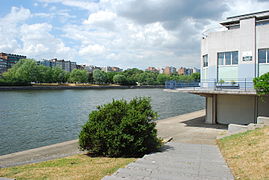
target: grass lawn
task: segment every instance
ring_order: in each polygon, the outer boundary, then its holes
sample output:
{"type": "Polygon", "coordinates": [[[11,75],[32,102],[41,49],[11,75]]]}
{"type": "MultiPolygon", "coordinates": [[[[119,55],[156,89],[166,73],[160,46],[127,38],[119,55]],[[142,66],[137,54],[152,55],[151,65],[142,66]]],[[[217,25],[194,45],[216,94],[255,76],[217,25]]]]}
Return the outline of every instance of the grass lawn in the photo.
{"type": "Polygon", "coordinates": [[[265,180],[265,179],[269,180],[269,127],[265,127],[263,128],[254,130],[226,137],[218,140],[218,144],[222,153],[228,164],[231,169],[232,169],[235,179],[244,179],[254,180],[261,179],[265,180]]]}
{"type": "Polygon", "coordinates": [[[78,180],[81,179],[94,180],[98,180],[105,176],[113,173],[119,168],[123,167],[129,163],[135,160],[134,158],[107,158],[99,157],[93,158],[86,155],[75,155],[73,156],[67,157],[59,159],[38,163],[20,166],[14,167],[4,168],[0,169],[0,177],[4,177],[15,178],[18,180],[27,179],[74,179],[78,180]]]}

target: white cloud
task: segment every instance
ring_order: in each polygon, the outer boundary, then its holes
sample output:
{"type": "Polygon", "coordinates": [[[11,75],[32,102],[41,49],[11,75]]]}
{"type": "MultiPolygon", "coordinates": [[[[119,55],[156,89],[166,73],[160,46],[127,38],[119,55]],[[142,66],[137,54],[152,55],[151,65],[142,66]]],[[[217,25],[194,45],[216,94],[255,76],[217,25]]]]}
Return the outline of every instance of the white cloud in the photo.
{"type": "Polygon", "coordinates": [[[32,25],[25,24],[21,26],[21,31],[20,31],[22,43],[22,48],[17,50],[18,53],[21,53],[28,54],[36,58],[50,58],[55,57],[69,59],[73,59],[74,57],[75,52],[69,47],[65,46],[63,42],[59,39],[53,36],[50,31],[53,29],[53,25],[46,23],[41,23],[39,24],[30,24],[32,25]]]}
{"type": "Polygon", "coordinates": [[[89,45],[85,47],[82,47],[79,52],[79,55],[83,56],[87,56],[85,57],[95,55],[100,55],[105,52],[105,47],[101,45],[96,44],[94,45],[89,45]]]}
{"type": "Polygon", "coordinates": [[[31,16],[30,10],[23,8],[12,7],[10,13],[0,19],[0,41],[1,43],[0,47],[0,51],[6,52],[12,52],[16,49],[19,48],[20,35],[18,31],[18,27],[25,21],[29,19],[31,16]]]}
{"type": "Polygon", "coordinates": [[[177,67],[184,66],[200,66],[200,42],[203,32],[208,29],[219,27],[218,22],[230,16],[269,9],[269,5],[268,1],[248,0],[225,0],[220,2],[216,0],[211,1],[207,0],[202,0],[198,3],[194,0],[185,1],[171,0],[149,0],[145,1],[141,0],[102,0],[98,1],[82,0],[37,0],[40,7],[48,10],[31,14],[29,9],[13,7],[10,13],[4,17],[0,19],[0,41],[1,39],[0,51],[16,52],[37,58],[48,58],[55,57],[75,60],[81,63],[90,63],[96,65],[105,65],[127,67],[137,67],[144,68],[147,66],[152,66],[163,67],[167,65],[173,65],[177,67]],[[39,22],[31,21],[31,18],[36,18],[39,22]],[[84,12],[88,12],[87,16],[84,12]]]}
{"type": "Polygon", "coordinates": [[[57,57],[61,58],[70,59],[74,59],[76,52],[72,49],[64,44],[61,39],[52,35],[53,25],[45,23],[26,24],[34,16],[29,9],[22,8],[12,7],[10,13],[4,17],[0,19],[0,39],[1,43],[0,47],[0,51],[5,52],[12,53],[16,53],[26,55],[31,58],[36,58],[36,59],[57,57]]]}
{"type": "Polygon", "coordinates": [[[38,0],[41,2],[46,3],[44,4],[51,3],[61,3],[66,6],[76,7],[82,9],[93,11],[96,11],[98,8],[98,4],[94,2],[85,1],[77,0],[38,0]]]}

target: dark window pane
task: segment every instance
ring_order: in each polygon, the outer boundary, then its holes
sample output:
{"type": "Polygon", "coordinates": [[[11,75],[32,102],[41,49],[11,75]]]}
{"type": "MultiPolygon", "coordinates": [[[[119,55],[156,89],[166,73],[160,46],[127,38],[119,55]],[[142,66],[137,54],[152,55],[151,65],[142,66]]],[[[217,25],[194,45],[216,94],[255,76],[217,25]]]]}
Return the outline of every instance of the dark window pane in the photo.
{"type": "Polygon", "coordinates": [[[208,55],[204,55],[203,58],[203,67],[207,67],[208,65],[208,55]]]}
{"type": "Polygon", "coordinates": [[[226,52],[225,55],[225,65],[231,65],[231,53],[230,52],[226,52]]]}
{"type": "Polygon", "coordinates": [[[224,53],[218,53],[218,65],[224,65],[224,53]]]}
{"type": "Polygon", "coordinates": [[[238,64],[238,52],[236,51],[237,52],[232,52],[232,64],[238,64]]]}
{"type": "Polygon", "coordinates": [[[262,50],[258,50],[258,62],[261,63],[266,63],[266,50],[264,49],[260,49],[262,50]]]}

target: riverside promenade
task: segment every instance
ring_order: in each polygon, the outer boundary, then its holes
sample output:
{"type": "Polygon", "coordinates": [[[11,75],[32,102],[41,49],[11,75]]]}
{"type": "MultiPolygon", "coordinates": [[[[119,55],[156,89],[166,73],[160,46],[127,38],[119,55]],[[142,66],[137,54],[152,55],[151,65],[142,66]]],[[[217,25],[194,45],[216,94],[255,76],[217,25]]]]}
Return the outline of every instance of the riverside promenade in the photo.
{"type": "MultiPolygon", "coordinates": [[[[233,178],[215,143],[216,137],[226,131],[227,127],[220,125],[208,125],[204,123],[205,110],[202,110],[186,114],[157,121],[158,136],[164,139],[170,139],[172,142],[167,143],[161,152],[147,155],[133,163],[129,164],[126,168],[120,169],[111,176],[104,177],[105,180],[114,179],[152,179],[233,179],[233,178]]],[[[66,142],[34,149],[16,153],[0,156],[0,167],[6,167],[43,161],[73,155],[73,154],[84,153],[78,150],[78,141],[76,140],[66,142]]]]}
{"type": "Polygon", "coordinates": [[[182,115],[158,121],[157,128],[160,136],[166,139],[172,139],[171,142],[166,143],[160,152],[148,154],[123,168],[121,168],[110,176],[106,176],[101,180],[232,180],[234,179],[232,174],[216,145],[216,136],[226,131],[227,126],[217,125],[208,125],[203,123],[204,117],[204,111],[199,111],[182,115]]]}

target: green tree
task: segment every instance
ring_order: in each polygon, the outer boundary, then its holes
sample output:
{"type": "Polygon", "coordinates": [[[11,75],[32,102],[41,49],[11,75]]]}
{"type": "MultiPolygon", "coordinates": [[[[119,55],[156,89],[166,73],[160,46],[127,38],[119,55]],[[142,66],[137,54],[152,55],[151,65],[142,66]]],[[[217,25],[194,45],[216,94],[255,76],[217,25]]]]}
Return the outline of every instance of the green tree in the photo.
{"type": "Polygon", "coordinates": [[[55,83],[59,82],[57,83],[62,82],[67,82],[67,80],[69,77],[69,72],[67,72],[63,70],[58,67],[55,67],[51,68],[51,81],[49,82],[57,82],[55,83]]]}
{"type": "Polygon", "coordinates": [[[70,74],[68,81],[70,82],[77,83],[84,83],[88,82],[88,75],[86,70],[75,69],[74,68],[70,74]]]}
{"type": "Polygon", "coordinates": [[[161,141],[157,137],[157,131],[155,128],[156,124],[152,121],[157,118],[157,113],[152,110],[149,98],[135,98],[128,103],[126,100],[113,100],[113,102],[102,106],[98,106],[96,111],[92,111],[89,116],[89,119],[84,126],[83,126],[79,136],[79,145],[82,150],[87,150],[90,154],[113,157],[140,157],[147,153],[150,153],[157,150],[161,145],[161,141]]]}
{"type": "Polygon", "coordinates": [[[267,73],[266,73],[262,75],[259,77],[253,79],[254,84],[254,88],[256,89],[258,95],[264,95],[269,94],[269,72],[267,73]]]}
{"type": "Polygon", "coordinates": [[[191,78],[195,81],[200,82],[200,73],[193,73],[192,75],[191,73],[191,78]]]}
{"type": "Polygon", "coordinates": [[[93,83],[94,79],[93,81],[93,73],[92,72],[88,72],[88,81],[89,83],[93,83]]]}
{"type": "Polygon", "coordinates": [[[127,77],[131,77],[135,75],[143,73],[143,71],[136,68],[131,68],[133,69],[128,69],[124,71],[123,70],[123,74],[127,77]]]}
{"type": "Polygon", "coordinates": [[[144,72],[138,75],[137,76],[137,81],[142,84],[149,85],[157,84],[157,80],[156,82],[157,77],[157,73],[149,72],[144,72]]]}
{"type": "Polygon", "coordinates": [[[30,59],[21,59],[20,61],[16,63],[13,67],[8,70],[7,72],[3,73],[3,76],[6,80],[11,81],[22,83],[38,82],[39,73],[39,69],[38,66],[34,60],[30,59]]]}
{"type": "Polygon", "coordinates": [[[128,85],[128,81],[125,75],[123,75],[117,74],[119,75],[115,75],[113,78],[113,82],[117,84],[126,85],[128,85]]]}
{"type": "Polygon", "coordinates": [[[113,83],[113,79],[115,75],[120,74],[117,72],[109,72],[105,73],[107,74],[107,83],[113,83]]]}
{"type": "Polygon", "coordinates": [[[42,83],[47,82],[51,82],[52,80],[52,69],[50,67],[42,66],[44,65],[39,65],[38,68],[38,74],[37,81],[42,83]]]}
{"type": "Polygon", "coordinates": [[[164,85],[165,83],[166,80],[167,82],[170,78],[170,76],[165,74],[160,74],[157,76],[157,80],[159,83],[160,84],[164,85]]]}
{"type": "Polygon", "coordinates": [[[107,77],[106,73],[98,69],[96,70],[94,70],[93,73],[93,78],[96,83],[101,83],[102,84],[107,82],[107,77]]]}

